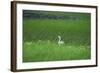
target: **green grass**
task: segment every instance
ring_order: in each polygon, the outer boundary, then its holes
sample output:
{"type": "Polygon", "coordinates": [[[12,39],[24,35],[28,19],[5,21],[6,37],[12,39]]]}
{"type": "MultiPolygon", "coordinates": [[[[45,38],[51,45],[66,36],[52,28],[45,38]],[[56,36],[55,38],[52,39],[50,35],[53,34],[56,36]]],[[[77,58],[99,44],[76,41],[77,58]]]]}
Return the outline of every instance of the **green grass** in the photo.
{"type": "Polygon", "coordinates": [[[72,45],[68,44],[68,45],[66,44],[58,45],[57,42],[45,41],[39,41],[35,42],[32,42],[28,44],[26,41],[24,44],[23,50],[24,48],[23,55],[23,62],[31,62],[46,61],[52,61],[67,60],[77,60],[86,59],[90,59],[90,55],[91,57],[90,52],[90,46],[82,45],[72,45]]]}
{"type": "Polygon", "coordinates": [[[87,19],[77,20],[79,21],[75,20],[61,20],[45,19],[41,20],[43,19],[33,19],[27,20],[29,19],[25,20],[24,21],[23,31],[24,30],[23,36],[24,34],[24,39],[25,41],[38,40],[42,40],[40,39],[45,40],[56,40],[56,39],[58,35],[62,36],[62,38],[66,41],[72,39],[77,40],[77,38],[81,38],[81,40],[86,40],[90,39],[90,23],[89,19],[85,20],[87,19]],[[80,37],[85,37],[83,38],[80,37]]]}
{"type": "Polygon", "coordinates": [[[54,14],[58,15],[73,16],[77,16],[81,18],[79,20],[63,19],[65,20],[61,19],[30,19],[23,17],[24,18],[23,21],[23,62],[30,62],[47,61],[51,61],[68,60],[75,60],[90,59],[91,57],[91,50],[90,45],[91,47],[90,34],[91,36],[90,27],[91,27],[90,14],[88,13],[80,13],[62,12],[57,12],[41,11],[41,13],[46,14],[52,15],[54,14]],[[65,43],[65,44],[59,46],[59,45],[57,44],[58,40],[57,36],[60,35],[65,43]],[[26,43],[28,42],[32,44],[30,44],[26,43]]]}

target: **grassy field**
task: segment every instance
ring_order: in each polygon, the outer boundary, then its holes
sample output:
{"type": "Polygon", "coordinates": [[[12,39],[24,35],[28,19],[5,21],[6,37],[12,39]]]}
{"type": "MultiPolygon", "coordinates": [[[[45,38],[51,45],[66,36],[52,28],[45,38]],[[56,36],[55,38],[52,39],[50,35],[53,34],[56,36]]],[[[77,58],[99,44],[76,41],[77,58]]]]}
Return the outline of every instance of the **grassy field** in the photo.
{"type": "Polygon", "coordinates": [[[25,18],[24,16],[23,25],[23,62],[31,62],[46,61],[50,61],[67,60],[77,60],[86,59],[90,59],[91,55],[90,40],[90,14],[88,13],[67,13],[59,12],[43,12],[43,14],[47,14],[52,15],[52,14],[68,16],[76,16],[81,18],[77,20],[71,19],[33,19],[25,18]],[[58,36],[59,34],[64,42],[64,44],[60,45],[58,45],[58,36]]]}
{"type": "Polygon", "coordinates": [[[60,47],[57,43],[53,42],[43,41],[38,42],[40,41],[36,42],[32,42],[31,44],[24,43],[24,48],[25,48],[23,52],[24,52],[24,57],[23,55],[24,61],[25,62],[29,62],[44,61],[52,61],[67,60],[74,60],[89,59],[90,57],[90,47],[88,46],[78,45],[80,46],[72,45],[60,45],[60,47]]]}

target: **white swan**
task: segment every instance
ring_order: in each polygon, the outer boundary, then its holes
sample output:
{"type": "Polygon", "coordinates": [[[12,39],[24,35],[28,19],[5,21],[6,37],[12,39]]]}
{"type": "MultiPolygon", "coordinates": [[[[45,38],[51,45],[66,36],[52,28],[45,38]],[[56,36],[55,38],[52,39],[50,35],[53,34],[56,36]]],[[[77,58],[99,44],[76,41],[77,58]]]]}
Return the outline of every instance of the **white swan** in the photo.
{"type": "Polygon", "coordinates": [[[61,40],[61,36],[58,36],[58,43],[59,45],[64,44],[64,41],[61,40]]]}

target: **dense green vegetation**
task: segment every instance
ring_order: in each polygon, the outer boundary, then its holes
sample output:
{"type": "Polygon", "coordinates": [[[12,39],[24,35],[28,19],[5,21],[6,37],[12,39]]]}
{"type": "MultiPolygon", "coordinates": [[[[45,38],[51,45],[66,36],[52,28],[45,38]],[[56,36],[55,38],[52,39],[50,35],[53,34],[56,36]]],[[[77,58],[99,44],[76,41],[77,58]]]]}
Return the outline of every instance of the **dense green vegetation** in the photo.
{"type": "MultiPolygon", "coordinates": [[[[47,14],[52,16],[54,15],[66,16],[71,17],[71,18],[63,19],[48,19],[44,18],[42,19],[38,18],[34,19],[32,18],[28,18],[24,16],[23,23],[23,62],[30,62],[43,61],[47,61],[64,60],[73,60],[86,59],[90,59],[91,54],[90,53],[90,35],[90,14],[88,13],[82,13],[60,12],[55,12],[41,11],[41,18],[43,13],[44,14],[48,15],[47,14]],[[58,36],[59,34],[64,42],[64,44],[60,45],[58,45],[58,36]],[[77,17],[75,18],[72,17],[77,17]]],[[[37,11],[36,13],[38,13],[37,11]]]]}

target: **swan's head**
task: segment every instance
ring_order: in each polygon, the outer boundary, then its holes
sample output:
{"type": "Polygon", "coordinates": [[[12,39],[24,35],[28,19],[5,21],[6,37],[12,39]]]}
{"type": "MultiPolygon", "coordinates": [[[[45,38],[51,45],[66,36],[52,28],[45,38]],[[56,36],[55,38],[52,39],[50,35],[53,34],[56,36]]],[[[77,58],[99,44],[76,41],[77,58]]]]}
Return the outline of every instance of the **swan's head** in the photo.
{"type": "Polygon", "coordinates": [[[60,38],[62,37],[58,35],[58,38],[60,38]]]}

